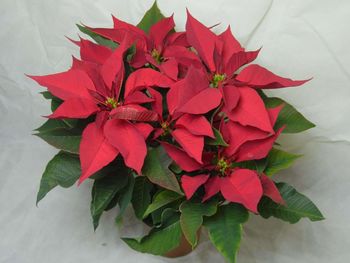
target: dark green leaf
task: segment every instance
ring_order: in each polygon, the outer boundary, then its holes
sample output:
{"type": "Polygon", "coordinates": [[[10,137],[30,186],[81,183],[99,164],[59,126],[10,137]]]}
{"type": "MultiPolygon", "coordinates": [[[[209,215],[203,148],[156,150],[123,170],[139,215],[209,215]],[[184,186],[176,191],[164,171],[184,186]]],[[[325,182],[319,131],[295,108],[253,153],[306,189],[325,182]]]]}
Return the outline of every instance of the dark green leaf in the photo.
{"type": "Polygon", "coordinates": [[[142,219],[145,212],[147,208],[151,202],[151,193],[153,186],[145,176],[140,176],[135,179],[135,184],[133,193],[132,198],[132,203],[135,213],[135,214],[138,219],[142,219]]]}
{"type": "Polygon", "coordinates": [[[101,45],[104,46],[108,47],[112,49],[114,49],[119,46],[118,45],[118,44],[97,34],[97,33],[92,32],[92,31],[84,26],[77,24],[77,26],[81,32],[91,37],[96,43],[101,45]]]}
{"type": "Polygon", "coordinates": [[[154,199],[150,205],[148,207],[143,216],[143,218],[147,217],[149,214],[162,207],[166,205],[183,197],[183,196],[175,192],[167,190],[163,190],[155,195],[154,199]]]}
{"type": "Polygon", "coordinates": [[[197,245],[198,241],[198,232],[203,223],[203,216],[211,216],[215,214],[217,210],[217,203],[213,202],[209,202],[203,203],[190,201],[186,201],[181,204],[180,209],[181,214],[180,221],[181,227],[185,237],[192,246],[193,249],[197,245]]]}
{"type": "Polygon", "coordinates": [[[39,93],[44,97],[44,98],[49,100],[50,99],[56,98],[48,91],[44,91],[39,93]]]}
{"type": "Polygon", "coordinates": [[[283,133],[296,133],[304,131],[309,129],[315,127],[315,124],[314,124],[308,120],[299,112],[292,106],[283,100],[279,98],[273,97],[265,97],[264,101],[267,108],[273,108],[278,106],[282,104],[284,104],[284,106],[279,115],[277,121],[275,125],[275,129],[277,129],[283,126],[284,125],[286,125],[286,127],[283,131],[283,133]]]}
{"type": "Polygon", "coordinates": [[[34,130],[40,133],[50,132],[55,130],[68,129],[70,128],[66,123],[61,120],[57,119],[48,119],[43,125],[36,129],[34,130]]]}
{"type": "Polygon", "coordinates": [[[247,210],[243,206],[236,204],[230,204],[219,207],[218,212],[216,215],[205,220],[205,226],[208,230],[210,240],[221,254],[231,263],[235,263],[238,250],[240,245],[242,230],[242,224],[247,221],[249,215],[247,210]]]}
{"type": "Polygon", "coordinates": [[[164,16],[161,12],[157,5],[157,2],[155,1],[151,8],[147,11],[142,19],[138,24],[137,27],[148,33],[151,26],[158,22],[159,21],[164,18],[164,16]]]}
{"type": "Polygon", "coordinates": [[[149,148],[144,164],[142,171],[142,174],[148,177],[149,180],[155,184],[162,186],[162,187],[182,194],[180,187],[176,178],[169,168],[172,161],[163,148],[164,147],[158,147],[156,148],[149,148]]]}
{"type": "Polygon", "coordinates": [[[313,221],[319,221],[325,219],[321,213],[315,205],[310,199],[296,191],[293,187],[285,183],[276,183],[277,186],[282,196],[286,203],[286,206],[280,205],[275,203],[270,199],[266,197],[263,197],[259,204],[259,212],[262,217],[267,218],[273,216],[293,224],[297,222],[302,218],[306,217],[313,221]]]}
{"type": "Polygon", "coordinates": [[[65,152],[59,152],[48,164],[44,172],[40,183],[40,187],[39,191],[37,195],[37,203],[44,198],[47,193],[51,190],[58,185],[62,187],[67,188],[73,185],[77,181],[81,174],[80,163],[79,158],[75,155],[70,154],[65,152]]]}
{"type": "Polygon", "coordinates": [[[164,228],[160,229],[152,229],[150,233],[146,236],[140,239],[128,238],[122,238],[123,241],[130,247],[135,250],[143,253],[147,253],[155,255],[163,255],[175,248],[180,244],[182,234],[180,224],[178,220],[176,222],[164,228]]]}
{"type": "Polygon", "coordinates": [[[120,209],[119,214],[116,219],[116,222],[120,221],[128,205],[130,204],[132,197],[135,181],[134,177],[132,175],[128,175],[128,182],[126,187],[120,191],[119,196],[118,202],[120,209]]]}
{"type": "Polygon", "coordinates": [[[270,176],[276,173],[281,170],[286,169],[291,166],[293,162],[297,159],[303,155],[297,155],[285,152],[281,150],[273,148],[270,152],[267,158],[267,165],[264,172],[266,175],[270,176]]]}
{"type": "Polygon", "coordinates": [[[222,135],[219,130],[218,130],[215,128],[213,128],[214,136],[215,134],[215,139],[210,138],[206,138],[206,144],[210,145],[219,146],[225,146],[225,147],[229,145],[224,141],[224,140],[222,135]]]}
{"type": "Polygon", "coordinates": [[[108,207],[110,203],[119,191],[125,187],[128,181],[128,174],[124,174],[116,175],[113,174],[105,177],[99,180],[95,180],[92,190],[92,199],[90,207],[91,213],[93,220],[94,229],[98,227],[99,220],[104,210],[108,207]]]}
{"type": "Polygon", "coordinates": [[[49,144],[61,150],[72,153],[78,154],[79,152],[79,147],[81,139],[81,134],[71,130],[68,130],[63,128],[61,129],[56,129],[43,132],[40,132],[34,135],[38,136],[49,144]]]}

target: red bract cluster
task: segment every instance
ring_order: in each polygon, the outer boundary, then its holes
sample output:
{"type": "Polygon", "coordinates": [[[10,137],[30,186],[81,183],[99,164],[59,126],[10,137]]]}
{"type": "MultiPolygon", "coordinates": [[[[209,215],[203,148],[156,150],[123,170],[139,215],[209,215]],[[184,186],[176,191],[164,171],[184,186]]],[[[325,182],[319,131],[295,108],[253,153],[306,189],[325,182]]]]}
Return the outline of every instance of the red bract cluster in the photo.
{"type": "Polygon", "coordinates": [[[74,58],[72,67],[68,71],[52,75],[31,77],[41,85],[47,87],[48,92],[64,101],[49,118],[92,119],[83,131],[80,147],[80,158],[82,171],[81,182],[112,162],[120,154],[123,158],[125,165],[141,175],[148,147],[160,144],[172,159],[185,173],[180,176],[181,184],[188,200],[196,193],[204,202],[219,193],[229,202],[240,203],[253,212],[257,212],[257,205],[262,196],[266,195],[279,204],[284,202],[274,183],[266,176],[255,170],[244,168],[238,164],[243,162],[262,159],[267,156],[284,127],[278,129],[274,129],[277,118],[283,106],[267,109],[258,91],[260,89],[270,89],[297,86],[302,84],[306,81],[295,81],[275,75],[263,67],[252,63],[260,51],[246,51],[234,37],[229,28],[219,36],[188,14],[186,32],[175,32],[173,17],[162,19],[151,27],[148,34],[136,27],[113,17],[114,27],[110,29],[86,27],[96,34],[117,43],[118,47],[114,49],[83,39],[73,42],[79,46],[81,59],[74,58]],[[219,135],[225,143],[217,144],[207,143],[216,139],[219,135]]]}

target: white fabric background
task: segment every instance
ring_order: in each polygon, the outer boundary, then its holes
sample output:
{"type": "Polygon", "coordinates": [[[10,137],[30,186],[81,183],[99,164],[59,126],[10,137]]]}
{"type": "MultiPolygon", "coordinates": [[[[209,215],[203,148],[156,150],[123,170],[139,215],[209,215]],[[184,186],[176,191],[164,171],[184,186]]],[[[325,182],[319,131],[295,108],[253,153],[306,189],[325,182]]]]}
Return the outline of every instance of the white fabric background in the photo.
{"type": "MultiPolygon", "coordinates": [[[[250,49],[263,48],[258,62],[279,74],[299,79],[314,77],[313,81],[299,88],[280,90],[273,92],[295,105],[302,113],[316,123],[318,127],[302,134],[289,136],[284,135],[281,141],[287,150],[305,155],[294,167],[275,177],[293,184],[296,188],[310,197],[319,207],[326,217],[326,221],[315,223],[304,220],[294,226],[274,219],[265,220],[253,215],[245,228],[244,239],[239,256],[239,263],[329,263],[345,263],[350,261],[350,181],[349,177],[350,149],[350,127],[349,123],[350,107],[350,37],[349,33],[350,17],[350,2],[346,0],[221,0],[209,1],[159,0],[159,5],[166,15],[174,13],[179,30],[185,27],[185,6],[199,19],[210,26],[222,21],[219,31],[230,24],[238,39],[250,49]]],[[[57,151],[30,133],[45,120],[39,116],[49,114],[49,104],[37,93],[42,90],[32,81],[26,78],[23,73],[46,74],[65,70],[71,62],[70,54],[77,54],[77,50],[64,36],[75,37],[78,31],[74,24],[81,21],[92,26],[111,26],[111,13],[131,23],[137,23],[145,11],[151,4],[151,0],[0,0],[0,7],[0,174],[0,263],[11,263],[142,262],[224,262],[223,258],[217,253],[204,236],[197,250],[188,257],[173,260],[141,254],[129,249],[119,238],[120,234],[139,234],[145,229],[136,222],[125,219],[126,227],[119,231],[114,224],[115,211],[103,216],[97,232],[93,232],[89,211],[91,182],[69,189],[54,189],[36,208],[35,200],[40,178],[46,164],[57,151]]]]}

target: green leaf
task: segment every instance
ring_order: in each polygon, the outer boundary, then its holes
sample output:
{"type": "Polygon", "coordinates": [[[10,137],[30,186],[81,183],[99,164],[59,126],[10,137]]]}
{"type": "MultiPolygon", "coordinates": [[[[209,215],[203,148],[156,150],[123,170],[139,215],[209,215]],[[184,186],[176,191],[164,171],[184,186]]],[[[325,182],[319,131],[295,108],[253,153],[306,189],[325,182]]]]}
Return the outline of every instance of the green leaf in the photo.
{"type": "Polygon", "coordinates": [[[135,181],[134,177],[131,175],[128,176],[128,181],[127,186],[123,188],[119,194],[118,202],[120,209],[119,214],[116,219],[116,222],[120,221],[128,205],[130,204],[132,197],[135,181]]]}
{"type": "Polygon", "coordinates": [[[92,199],[90,207],[91,213],[93,220],[93,224],[95,230],[98,226],[99,220],[104,210],[108,207],[110,203],[119,191],[125,187],[128,181],[128,174],[114,175],[110,175],[98,180],[95,180],[92,190],[92,199]]]}
{"type": "Polygon", "coordinates": [[[230,204],[219,207],[218,212],[216,215],[205,220],[204,226],[208,229],[209,235],[210,240],[221,254],[231,263],[235,263],[238,250],[240,245],[242,230],[242,224],[248,220],[249,215],[247,210],[243,206],[236,204],[230,204]]]}
{"type": "Polygon", "coordinates": [[[279,98],[273,97],[265,97],[264,101],[267,108],[273,108],[278,106],[284,103],[284,106],[281,111],[278,117],[277,121],[275,125],[275,130],[285,125],[287,126],[283,131],[283,133],[298,133],[309,129],[315,127],[315,124],[314,124],[308,120],[299,112],[291,105],[279,98]]]}
{"type": "Polygon", "coordinates": [[[176,222],[164,228],[160,229],[153,228],[148,235],[140,239],[128,238],[122,238],[123,241],[131,248],[142,253],[147,253],[155,255],[163,255],[175,248],[180,244],[182,234],[180,224],[178,220],[176,222]]]}
{"type": "Polygon", "coordinates": [[[264,173],[269,176],[271,176],[281,170],[286,169],[291,166],[294,161],[302,156],[303,155],[297,155],[285,152],[281,150],[273,148],[270,152],[267,158],[267,164],[264,173]]]}
{"type": "Polygon", "coordinates": [[[143,218],[146,218],[149,214],[166,205],[183,197],[183,196],[175,192],[167,190],[163,190],[155,195],[153,202],[149,205],[143,216],[143,218]]]}
{"type": "Polygon", "coordinates": [[[42,91],[44,92],[40,92],[40,93],[44,98],[49,100],[55,98],[49,91],[42,91]]]}
{"type": "Polygon", "coordinates": [[[44,172],[41,180],[40,185],[39,191],[37,195],[37,205],[46,195],[46,194],[58,185],[62,187],[66,188],[70,187],[77,181],[81,174],[80,163],[79,158],[75,155],[70,154],[65,152],[59,152],[48,164],[44,172]]]}
{"type": "Polygon", "coordinates": [[[182,194],[181,190],[176,177],[171,171],[169,167],[172,161],[163,148],[164,147],[158,147],[156,148],[149,148],[144,164],[142,171],[142,174],[148,177],[149,180],[155,184],[159,185],[162,187],[178,193],[182,194]]]}
{"type": "Polygon", "coordinates": [[[36,129],[34,130],[40,133],[50,132],[51,131],[64,129],[68,129],[70,128],[66,123],[59,119],[48,119],[43,125],[36,129]]]}
{"type": "Polygon", "coordinates": [[[111,40],[105,38],[101,36],[96,33],[92,32],[91,30],[84,26],[77,24],[77,26],[81,32],[91,37],[96,43],[101,45],[104,46],[108,47],[112,49],[114,49],[119,46],[118,45],[118,44],[111,40]]]}
{"type": "Polygon", "coordinates": [[[34,135],[38,136],[49,144],[61,150],[72,153],[77,154],[79,153],[79,147],[81,139],[81,134],[75,131],[62,128],[63,129],[57,129],[49,130],[44,132],[40,132],[34,135]]]}
{"type": "Polygon", "coordinates": [[[324,218],[320,211],[310,199],[296,191],[293,187],[285,183],[277,183],[276,185],[286,203],[286,206],[280,205],[275,203],[270,199],[266,197],[263,197],[259,204],[259,212],[262,217],[267,218],[273,216],[293,224],[298,222],[302,218],[308,218],[312,221],[319,221],[324,219],[324,218]]]}
{"type": "Polygon", "coordinates": [[[158,22],[159,21],[164,18],[164,16],[161,12],[157,5],[157,2],[155,1],[151,8],[147,11],[142,19],[138,24],[137,27],[148,33],[151,26],[158,22]]]}
{"type": "Polygon", "coordinates": [[[151,192],[153,188],[153,186],[145,176],[140,176],[135,179],[135,183],[134,190],[132,196],[132,203],[135,213],[135,214],[138,219],[142,219],[145,212],[147,208],[151,202],[151,192]]]}
{"type": "Polygon", "coordinates": [[[228,145],[223,138],[222,133],[221,135],[220,131],[215,128],[213,128],[214,136],[215,134],[215,139],[210,138],[206,138],[206,144],[210,145],[219,146],[223,146],[227,147],[228,145]]]}
{"type": "Polygon", "coordinates": [[[180,205],[180,209],[181,213],[180,220],[181,227],[185,237],[192,246],[192,248],[196,247],[198,240],[198,231],[203,223],[203,216],[211,216],[215,214],[217,210],[217,203],[211,202],[203,203],[199,203],[201,202],[196,203],[192,201],[185,201],[180,205]]]}

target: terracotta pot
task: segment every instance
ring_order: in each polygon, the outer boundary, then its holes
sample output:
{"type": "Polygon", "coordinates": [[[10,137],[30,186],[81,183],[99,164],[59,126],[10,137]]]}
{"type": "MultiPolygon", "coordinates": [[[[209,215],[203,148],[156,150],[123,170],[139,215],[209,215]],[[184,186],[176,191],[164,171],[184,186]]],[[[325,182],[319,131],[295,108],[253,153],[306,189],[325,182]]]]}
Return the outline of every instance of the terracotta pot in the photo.
{"type": "MultiPolygon", "coordinates": [[[[170,258],[175,258],[184,256],[192,252],[193,250],[191,245],[187,240],[183,234],[182,233],[181,240],[179,246],[168,252],[163,256],[170,258]]],[[[200,236],[200,231],[198,231],[197,233],[197,237],[199,240],[200,236]]]]}

